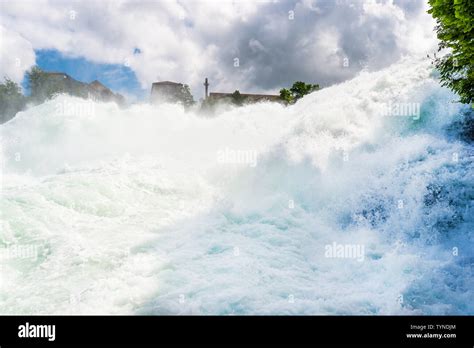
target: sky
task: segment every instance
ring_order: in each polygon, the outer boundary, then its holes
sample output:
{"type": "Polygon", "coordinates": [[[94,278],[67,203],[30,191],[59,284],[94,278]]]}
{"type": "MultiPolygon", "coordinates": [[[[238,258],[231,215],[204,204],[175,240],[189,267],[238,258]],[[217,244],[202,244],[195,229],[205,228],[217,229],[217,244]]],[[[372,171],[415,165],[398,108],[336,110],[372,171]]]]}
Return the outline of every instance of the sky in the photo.
{"type": "Polygon", "coordinates": [[[196,101],[204,96],[204,77],[209,78],[211,92],[223,92],[274,93],[298,80],[328,86],[352,78],[363,69],[377,70],[390,65],[405,55],[424,55],[434,53],[437,43],[433,30],[435,23],[427,12],[428,6],[425,0],[293,0],[271,1],[239,0],[133,0],[93,0],[71,1],[45,0],[0,0],[0,78],[8,77],[20,83],[24,80],[25,72],[36,64],[48,71],[62,71],[81,81],[88,82],[97,79],[132,100],[142,100],[148,97],[152,82],[166,80],[189,84],[196,101]]]}

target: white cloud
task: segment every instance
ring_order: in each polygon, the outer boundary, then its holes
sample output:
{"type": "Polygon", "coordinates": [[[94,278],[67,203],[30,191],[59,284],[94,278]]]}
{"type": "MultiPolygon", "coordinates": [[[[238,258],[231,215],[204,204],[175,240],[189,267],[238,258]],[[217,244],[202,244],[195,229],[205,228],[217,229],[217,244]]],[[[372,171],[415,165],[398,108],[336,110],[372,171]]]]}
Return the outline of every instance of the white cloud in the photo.
{"type": "Polygon", "coordinates": [[[25,71],[35,64],[35,56],[33,48],[30,42],[22,37],[18,33],[8,30],[0,25],[0,75],[2,80],[7,77],[19,84],[23,78],[25,71]]]}
{"type": "MultiPolygon", "coordinates": [[[[177,0],[159,1],[90,1],[70,2],[45,0],[33,1],[19,0],[15,2],[2,3],[1,22],[9,31],[1,33],[6,43],[31,66],[32,49],[57,49],[65,54],[84,57],[94,62],[118,64],[129,63],[143,87],[148,89],[152,82],[160,79],[181,81],[190,84],[196,97],[202,96],[202,81],[206,76],[210,78],[212,90],[275,91],[297,79],[320,83],[326,85],[342,81],[355,75],[362,67],[356,63],[344,68],[340,62],[347,55],[352,63],[365,59],[374,70],[390,64],[404,54],[429,50],[433,47],[432,21],[423,2],[412,1],[350,2],[295,0],[277,2],[231,1],[181,1],[177,0]],[[240,58],[240,67],[234,68],[234,57],[240,58]],[[288,11],[294,11],[294,19],[290,20],[288,11]],[[133,54],[135,48],[140,48],[141,54],[133,54]]],[[[3,69],[18,78],[24,71],[15,71],[11,61],[5,61],[3,69]]]]}

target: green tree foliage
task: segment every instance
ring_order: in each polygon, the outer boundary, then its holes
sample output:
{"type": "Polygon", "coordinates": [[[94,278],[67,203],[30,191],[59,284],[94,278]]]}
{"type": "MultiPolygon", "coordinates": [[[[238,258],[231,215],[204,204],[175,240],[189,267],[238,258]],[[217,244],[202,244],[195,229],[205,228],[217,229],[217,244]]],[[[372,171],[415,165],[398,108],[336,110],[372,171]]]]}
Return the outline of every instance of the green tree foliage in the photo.
{"type": "Polygon", "coordinates": [[[289,89],[288,89],[285,88],[280,90],[280,98],[289,104],[292,103],[293,103],[293,98],[292,94],[289,89]]]}
{"type": "Polygon", "coordinates": [[[299,81],[296,81],[290,89],[291,92],[294,97],[295,101],[296,101],[306,95],[312,93],[312,92],[317,90],[320,88],[319,85],[315,84],[307,84],[303,82],[299,81]]]}
{"type": "Polygon", "coordinates": [[[35,66],[29,70],[26,74],[28,85],[30,89],[32,102],[41,103],[59,93],[66,93],[75,96],[85,98],[87,97],[89,91],[87,85],[81,82],[73,80],[64,74],[60,73],[57,74],[47,73],[40,69],[39,67],[35,66]]]}
{"type": "Polygon", "coordinates": [[[181,89],[178,98],[182,104],[186,107],[189,107],[195,104],[195,102],[190,90],[189,86],[185,84],[181,89]]]}
{"type": "Polygon", "coordinates": [[[28,86],[30,90],[31,95],[33,95],[38,94],[39,88],[43,79],[44,75],[43,72],[38,66],[34,66],[28,71],[26,73],[27,80],[28,86]]]}
{"type": "Polygon", "coordinates": [[[233,92],[231,96],[232,103],[238,106],[242,106],[244,104],[245,98],[246,97],[242,96],[239,90],[237,90],[233,92]]]}
{"type": "Polygon", "coordinates": [[[296,81],[289,90],[284,88],[280,90],[280,98],[288,103],[294,103],[300,99],[304,96],[313,92],[320,89],[320,86],[317,84],[307,84],[301,81],[296,81]]]}
{"type": "Polygon", "coordinates": [[[457,93],[460,97],[460,102],[468,104],[474,101],[474,0],[429,0],[431,8],[428,12],[436,19],[437,25],[435,28],[439,41],[439,50],[448,49],[448,53],[440,58],[435,57],[434,64],[440,72],[440,77],[443,85],[448,87],[457,93]]]}
{"type": "Polygon", "coordinates": [[[47,75],[37,66],[33,66],[30,70],[26,72],[27,81],[32,101],[38,102],[38,103],[52,97],[54,94],[59,92],[59,87],[51,86],[47,85],[47,75]]]}
{"type": "Polygon", "coordinates": [[[4,82],[0,84],[0,123],[4,123],[14,117],[16,113],[24,109],[26,105],[26,98],[22,94],[19,85],[6,77],[4,82]]]}

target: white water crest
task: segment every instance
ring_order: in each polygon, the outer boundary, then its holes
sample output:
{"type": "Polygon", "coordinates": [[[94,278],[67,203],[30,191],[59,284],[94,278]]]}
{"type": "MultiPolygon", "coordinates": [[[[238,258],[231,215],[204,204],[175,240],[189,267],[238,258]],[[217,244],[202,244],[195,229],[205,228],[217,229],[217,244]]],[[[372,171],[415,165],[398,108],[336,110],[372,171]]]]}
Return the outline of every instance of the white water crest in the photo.
{"type": "Polygon", "coordinates": [[[380,72],[363,72],[353,80],[310,94],[292,106],[264,103],[231,109],[213,117],[186,111],[175,105],[135,105],[123,110],[108,102],[78,107],[87,101],[63,95],[18,114],[12,121],[0,126],[2,171],[0,251],[0,314],[474,314],[473,165],[473,146],[447,134],[445,129],[459,119],[462,109],[450,92],[440,87],[428,61],[407,58],[380,72]],[[418,108],[399,108],[392,114],[393,106],[420,106],[416,115],[405,114],[418,108]],[[350,257],[350,246],[357,246],[358,257],[350,257]]]}

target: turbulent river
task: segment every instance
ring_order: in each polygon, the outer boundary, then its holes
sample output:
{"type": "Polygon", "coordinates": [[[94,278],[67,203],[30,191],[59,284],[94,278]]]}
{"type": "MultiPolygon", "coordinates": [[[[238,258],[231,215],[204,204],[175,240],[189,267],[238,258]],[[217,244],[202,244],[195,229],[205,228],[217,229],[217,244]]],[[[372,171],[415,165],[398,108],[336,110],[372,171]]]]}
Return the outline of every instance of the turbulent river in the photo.
{"type": "Polygon", "coordinates": [[[441,86],[428,61],[406,57],[398,63],[378,72],[363,72],[353,80],[318,91],[287,107],[271,102],[231,108],[211,117],[173,105],[152,106],[144,104],[121,109],[113,104],[93,102],[62,95],[18,114],[14,119],[0,126],[2,178],[0,249],[0,313],[9,314],[474,314],[474,281],[473,146],[459,138],[457,128],[466,107],[452,102],[457,98],[441,86]]]}

